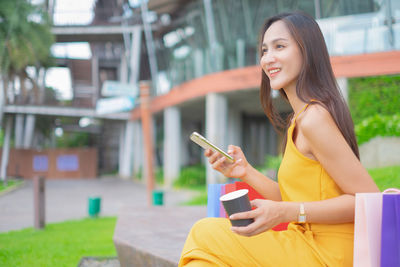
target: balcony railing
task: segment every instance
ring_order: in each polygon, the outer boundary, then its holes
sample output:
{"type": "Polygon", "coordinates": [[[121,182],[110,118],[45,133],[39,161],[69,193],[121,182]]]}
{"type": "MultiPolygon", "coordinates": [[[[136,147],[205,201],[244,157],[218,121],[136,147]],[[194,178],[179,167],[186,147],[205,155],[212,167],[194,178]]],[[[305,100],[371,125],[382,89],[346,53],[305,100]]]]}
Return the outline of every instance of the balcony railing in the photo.
{"type": "Polygon", "coordinates": [[[319,20],[318,22],[324,35],[330,55],[334,56],[339,55],[359,54],[366,53],[381,52],[400,49],[400,16],[396,18],[392,18],[392,23],[388,24],[388,20],[384,14],[379,12],[375,13],[371,13],[323,19],[319,20]]]}

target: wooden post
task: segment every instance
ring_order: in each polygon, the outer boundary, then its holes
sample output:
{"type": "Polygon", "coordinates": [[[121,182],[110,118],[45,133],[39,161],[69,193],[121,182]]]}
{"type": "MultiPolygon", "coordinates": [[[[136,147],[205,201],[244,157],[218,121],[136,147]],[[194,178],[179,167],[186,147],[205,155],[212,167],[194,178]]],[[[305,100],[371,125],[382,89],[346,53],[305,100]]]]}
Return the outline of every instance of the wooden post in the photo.
{"type": "Polygon", "coordinates": [[[34,179],[34,227],[37,229],[43,229],[45,226],[45,177],[35,176],[34,179]]]}
{"type": "Polygon", "coordinates": [[[144,142],[145,156],[145,161],[146,175],[145,180],[146,178],[147,197],[148,205],[152,205],[152,194],[154,187],[154,179],[153,162],[154,156],[153,143],[153,139],[152,118],[150,106],[150,81],[142,81],[139,83],[140,91],[140,105],[141,109],[142,129],[144,142]]]}

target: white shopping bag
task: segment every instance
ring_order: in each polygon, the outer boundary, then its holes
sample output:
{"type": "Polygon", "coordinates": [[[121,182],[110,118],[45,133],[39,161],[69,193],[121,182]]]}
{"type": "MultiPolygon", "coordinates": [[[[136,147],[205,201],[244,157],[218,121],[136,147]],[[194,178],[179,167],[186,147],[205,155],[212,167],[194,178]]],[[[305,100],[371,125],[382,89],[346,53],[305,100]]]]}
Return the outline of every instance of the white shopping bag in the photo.
{"type": "Polygon", "coordinates": [[[355,214],[354,244],[354,250],[353,267],[380,267],[381,241],[382,206],[382,193],[356,193],[355,214]]]}

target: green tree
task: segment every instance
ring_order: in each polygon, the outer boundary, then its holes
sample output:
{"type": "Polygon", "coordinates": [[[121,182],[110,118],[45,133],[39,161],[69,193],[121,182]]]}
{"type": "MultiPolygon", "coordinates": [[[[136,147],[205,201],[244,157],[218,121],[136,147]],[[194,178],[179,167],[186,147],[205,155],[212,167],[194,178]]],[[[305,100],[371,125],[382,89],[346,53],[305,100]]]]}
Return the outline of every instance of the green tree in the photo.
{"type": "Polygon", "coordinates": [[[26,69],[29,66],[35,67],[38,74],[39,69],[43,67],[49,67],[52,63],[50,48],[54,41],[54,37],[51,33],[51,27],[48,15],[45,11],[44,6],[37,5],[33,5],[26,0],[0,0],[0,74],[4,84],[5,96],[7,95],[9,81],[13,81],[19,79],[21,87],[21,94],[22,102],[28,101],[28,93],[24,81],[29,80],[32,85],[35,102],[39,103],[39,86],[34,78],[29,76],[26,69]]]}

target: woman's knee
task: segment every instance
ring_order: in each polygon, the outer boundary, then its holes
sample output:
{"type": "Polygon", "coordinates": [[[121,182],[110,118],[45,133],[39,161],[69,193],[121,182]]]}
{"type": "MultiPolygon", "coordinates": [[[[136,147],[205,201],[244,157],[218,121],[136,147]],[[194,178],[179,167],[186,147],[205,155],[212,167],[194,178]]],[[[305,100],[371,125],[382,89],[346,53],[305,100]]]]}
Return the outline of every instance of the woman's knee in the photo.
{"type": "Polygon", "coordinates": [[[191,234],[194,239],[201,240],[208,240],[215,239],[217,236],[222,234],[227,231],[230,231],[230,227],[229,220],[222,218],[203,218],[195,223],[192,228],[191,230],[191,234]]]}
{"type": "Polygon", "coordinates": [[[226,227],[226,225],[227,219],[223,218],[218,218],[208,217],[210,218],[205,218],[201,219],[194,224],[192,228],[193,229],[196,231],[204,231],[204,230],[208,232],[213,229],[216,228],[226,227]]]}

